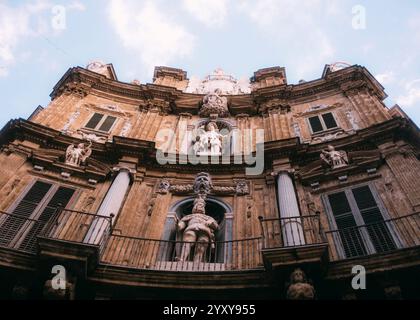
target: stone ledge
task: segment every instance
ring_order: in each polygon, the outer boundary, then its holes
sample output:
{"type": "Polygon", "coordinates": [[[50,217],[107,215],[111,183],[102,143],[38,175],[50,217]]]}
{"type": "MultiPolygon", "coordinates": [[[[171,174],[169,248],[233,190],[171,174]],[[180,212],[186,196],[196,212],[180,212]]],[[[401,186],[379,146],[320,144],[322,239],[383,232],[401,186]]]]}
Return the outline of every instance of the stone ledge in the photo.
{"type": "Polygon", "coordinates": [[[399,249],[391,252],[371,255],[362,257],[357,257],[339,261],[330,262],[326,279],[329,280],[333,280],[342,279],[355,276],[351,272],[352,267],[355,265],[361,265],[365,267],[367,274],[406,268],[420,265],[420,246],[415,247],[399,249]]]}
{"type": "Polygon", "coordinates": [[[303,245],[305,246],[291,247],[267,248],[261,250],[265,267],[269,270],[278,268],[295,266],[307,264],[313,264],[322,266],[328,259],[328,243],[320,243],[322,244],[303,245]]]}
{"type": "Polygon", "coordinates": [[[263,268],[259,269],[243,271],[205,272],[188,272],[166,271],[144,270],[100,264],[96,270],[87,280],[102,284],[139,287],[162,288],[204,289],[232,289],[269,287],[273,285],[271,277],[263,268]]]}

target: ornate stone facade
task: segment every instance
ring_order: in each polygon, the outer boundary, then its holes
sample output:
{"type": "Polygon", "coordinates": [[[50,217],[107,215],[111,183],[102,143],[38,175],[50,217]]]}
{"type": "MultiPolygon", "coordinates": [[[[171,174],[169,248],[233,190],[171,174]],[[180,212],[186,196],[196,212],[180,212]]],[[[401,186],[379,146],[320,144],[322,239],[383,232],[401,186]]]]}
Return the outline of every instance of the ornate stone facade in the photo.
{"type": "Polygon", "coordinates": [[[419,298],[420,287],[411,281],[420,271],[420,234],[419,227],[420,193],[419,130],[397,105],[389,110],[383,103],[386,95],[382,87],[364,66],[327,65],[320,79],[296,84],[288,84],[284,67],[272,67],[256,71],[250,80],[239,80],[219,70],[201,80],[188,79],[187,72],[177,68],[156,67],[152,84],[119,82],[111,64],[94,62],[86,68],[70,68],[54,88],[48,108],[39,108],[29,120],[12,120],[2,129],[0,160],[0,262],[1,296],[10,298],[93,299],[97,297],[126,298],[149,298],[158,291],[159,297],[173,297],[173,293],[188,297],[220,298],[226,291],[233,297],[281,299],[404,298],[419,298]],[[56,293],[51,285],[52,266],[61,265],[73,276],[69,290],[56,293]],[[364,266],[368,272],[368,282],[375,285],[362,293],[351,287],[351,269],[355,264],[364,266]],[[260,167],[259,172],[248,172],[254,167],[260,167]]]}

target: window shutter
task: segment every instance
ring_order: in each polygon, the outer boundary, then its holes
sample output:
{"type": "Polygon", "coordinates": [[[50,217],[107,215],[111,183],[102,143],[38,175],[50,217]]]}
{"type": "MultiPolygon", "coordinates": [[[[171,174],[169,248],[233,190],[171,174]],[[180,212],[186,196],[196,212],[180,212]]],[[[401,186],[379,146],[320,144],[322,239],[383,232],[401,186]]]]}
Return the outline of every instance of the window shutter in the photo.
{"type": "Polygon", "coordinates": [[[310,117],[309,120],[312,130],[313,133],[319,132],[324,130],[323,129],[320,119],[319,120],[318,116],[313,116],[315,117],[310,117]]]}
{"type": "Polygon", "coordinates": [[[86,125],[85,128],[95,129],[96,127],[99,123],[103,117],[104,115],[99,113],[95,113],[86,125]]]}
{"type": "Polygon", "coordinates": [[[337,127],[337,124],[332,114],[333,113],[326,113],[322,115],[323,119],[327,129],[329,129],[337,127]]]}
{"type": "Polygon", "coordinates": [[[383,252],[396,249],[396,245],[384,220],[381,212],[373,196],[369,186],[363,186],[352,190],[352,192],[364,222],[367,226],[366,228],[376,252],[383,252]]]}
{"type": "Polygon", "coordinates": [[[37,220],[39,221],[32,226],[19,246],[20,249],[34,252],[36,249],[36,239],[37,235],[41,232],[45,225],[51,218],[56,211],[59,206],[65,208],[76,190],[64,187],[59,187],[39,216],[37,220]]]}
{"type": "Polygon", "coordinates": [[[108,116],[102,124],[99,129],[101,131],[103,131],[108,132],[111,128],[116,119],[116,117],[110,116],[108,116]]]}
{"type": "Polygon", "coordinates": [[[329,195],[328,198],[337,227],[339,236],[341,240],[346,257],[351,257],[358,256],[366,254],[366,249],[364,244],[363,239],[358,228],[355,220],[350,206],[347,198],[345,192],[341,192],[329,195]]]}
{"type": "Polygon", "coordinates": [[[8,216],[0,226],[0,244],[7,245],[11,242],[23,225],[27,220],[26,220],[35,210],[50,189],[52,185],[48,183],[37,181],[26,194],[19,203],[16,207],[11,213],[17,216],[8,216]]]}

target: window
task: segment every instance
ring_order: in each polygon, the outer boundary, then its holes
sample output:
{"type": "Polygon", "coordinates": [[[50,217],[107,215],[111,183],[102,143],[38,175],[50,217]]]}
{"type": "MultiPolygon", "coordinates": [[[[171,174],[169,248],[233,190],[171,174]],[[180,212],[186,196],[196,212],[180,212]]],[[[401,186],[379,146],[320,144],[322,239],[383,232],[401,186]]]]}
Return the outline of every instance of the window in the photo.
{"type": "Polygon", "coordinates": [[[329,112],[324,114],[311,117],[308,119],[313,133],[316,133],[335,128],[337,127],[337,124],[334,117],[332,113],[329,112]]]}
{"type": "Polygon", "coordinates": [[[13,215],[9,215],[0,222],[0,244],[20,249],[24,251],[36,252],[36,238],[46,224],[59,206],[66,207],[75,193],[74,189],[69,188],[42,181],[36,181],[25,194],[9,211],[13,215]]]}
{"type": "Polygon", "coordinates": [[[336,244],[337,250],[346,258],[361,256],[374,253],[379,253],[397,249],[396,233],[391,234],[393,227],[390,221],[385,221],[382,212],[373,192],[370,185],[366,185],[348,189],[325,196],[327,211],[332,219],[333,230],[331,233],[336,244]]]}
{"type": "Polygon", "coordinates": [[[94,113],[94,114],[84,127],[86,128],[105,132],[109,132],[115,122],[117,118],[113,116],[107,116],[103,114],[99,113],[94,113]]]}

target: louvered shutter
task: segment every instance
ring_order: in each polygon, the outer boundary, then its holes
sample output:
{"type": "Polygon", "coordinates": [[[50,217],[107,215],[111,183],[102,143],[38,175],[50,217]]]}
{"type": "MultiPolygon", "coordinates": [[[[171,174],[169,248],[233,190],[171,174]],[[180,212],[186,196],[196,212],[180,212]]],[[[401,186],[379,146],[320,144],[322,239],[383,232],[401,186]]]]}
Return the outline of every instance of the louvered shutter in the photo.
{"type": "Polygon", "coordinates": [[[333,113],[326,113],[322,115],[323,119],[327,129],[329,129],[337,127],[337,124],[332,114],[333,113]]]}
{"type": "Polygon", "coordinates": [[[339,236],[343,247],[344,252],[346,257],[351,257],[365,255],[366,253],[366,248],[362,237],[358,228],[350,206],[347,198],[345,192],[339,192],[334,194],[330,194],[328,198],[337,227],[339,236]]]}
{"type": "Polygon", "coordinates": [[[0,226],[0,243],[3,245],[7,245],[13,240],[17,233],[25,223],[27,218],[33,213],[39,204],[46,195],[52,186],[53,185],[45,182],[37,181],[30,189],[12,212],[13,216],[8,216],[0,226]]]}
{"type": "Polygon", "coordinates": [[[315,117],[310,117],[309,120],[312,130],[313,133],[319,132],[324,130],[323,129],[320,119],[319,120],[318,116],[313,116],[315,117]]]}
{"type": "Polygon", "coordinates": [[[352,189],[353,196],[359,209],[369,235],[376,252],[382,252],[392,250],[396,248],[395,243],[385,222],[384,222],[382,214],[373,196],[369,186],[364,186],[358,188],[352,189]]]}
{"type": "Polygon", "coordinates": [[[51,218],[56,211],[59,206],[66,207],[69,202],[75,191],[74,189],[67,188],[60,186],[49,201],[46,207],[42,211],[37,220],[39,221],[35,224],[33,224],[29,231],[24,235],[24,239],[19,243],[19,249],[30,251],[36,251],[36,238],[46,224],[51,218]]]}
{"type": "Polygon", "coordinates": [[[99,113],[95,113],[89,121],[85,126],[86,128],[95,129],[103,117],[104,115],[99,113]]]}
{"type": "Polygon", "coordinates": [[[111,128],[116,119],[116,117],[110,116],[108,116],[102,124],[99,129],[101,131],[103,131],[108,132],[111,128]]]}

